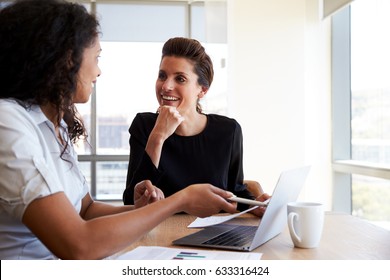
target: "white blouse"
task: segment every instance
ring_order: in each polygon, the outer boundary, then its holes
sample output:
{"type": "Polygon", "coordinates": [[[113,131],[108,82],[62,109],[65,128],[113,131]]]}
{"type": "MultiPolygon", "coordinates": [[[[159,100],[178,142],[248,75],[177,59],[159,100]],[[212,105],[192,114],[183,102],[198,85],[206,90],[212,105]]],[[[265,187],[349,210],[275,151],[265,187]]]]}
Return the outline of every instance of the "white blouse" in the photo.
{"type": "MultiPolygon", "coordinates": [[[[63,139],[67,139],[69,145],[65,153],[60,157],[63,146],[55,135],[54,125],[46,117],[38,106],[34,106],[30,109],[26,109],[14,101],[0,99],[0,259],[45,259],[56,258],[21,221],[26,208],[33,200],[59,192],[64,192],[79,213],[81,206],[81,199],[90,191],[87,183],[78,166],[77,156],[71,143],[68,138],[66,130],[62,133],[63,139]]],[[[66,123],[62,122],[62,126],[66,127],[66,123]]]]}

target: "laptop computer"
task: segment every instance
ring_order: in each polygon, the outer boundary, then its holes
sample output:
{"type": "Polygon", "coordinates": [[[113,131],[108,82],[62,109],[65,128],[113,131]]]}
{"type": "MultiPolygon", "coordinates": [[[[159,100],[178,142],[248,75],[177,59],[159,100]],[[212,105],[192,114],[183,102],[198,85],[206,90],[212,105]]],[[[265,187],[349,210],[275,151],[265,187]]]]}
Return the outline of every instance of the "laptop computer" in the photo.
{"type": "Polygon", "coordinates": [[[173,241],[174,245],[192,246],[241,251],[251,251],[273,238],[282,232],[287,223],[287,203],[297,200],[305,181],[310,168],[309,166],[306,166],[282,172],[273,193],[265,212],[258,226],[249,226],[229,224],[221,224],[207,227],[197,232],[173,241]]]}

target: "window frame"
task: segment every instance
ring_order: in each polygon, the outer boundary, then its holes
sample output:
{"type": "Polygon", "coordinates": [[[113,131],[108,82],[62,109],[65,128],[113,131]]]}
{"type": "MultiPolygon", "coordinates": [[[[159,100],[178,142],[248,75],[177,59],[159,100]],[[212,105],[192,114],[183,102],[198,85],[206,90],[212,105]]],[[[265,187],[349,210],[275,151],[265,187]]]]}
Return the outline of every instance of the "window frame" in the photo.
{"type": "Polygon", "coordinates": [[[332,82],[332,90],[331,94],[332,104],[332,158],[333,180],[333,210],[352,213],[352,174],[356,174],[361,175],[384,179],[390,179],[390,166],[385,164],[374,164],[370,162],[362,161],[352,160],[351,127],[351,41],[351,7],[347,6],[332,16],[331,22],[332,28],[332,62],[332,72],[331,76],[332,82]]]}

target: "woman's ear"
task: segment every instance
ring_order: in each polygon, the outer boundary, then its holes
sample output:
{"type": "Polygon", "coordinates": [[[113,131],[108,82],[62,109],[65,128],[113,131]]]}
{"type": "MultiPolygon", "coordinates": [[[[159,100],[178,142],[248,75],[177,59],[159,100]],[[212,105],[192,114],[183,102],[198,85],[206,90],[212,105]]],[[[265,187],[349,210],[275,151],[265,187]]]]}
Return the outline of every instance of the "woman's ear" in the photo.
{"type": "Polygon", "coordinates": [[[207,88],[203,86],[202,85],[201,91],[198,95],[199,100],[200,99],[203,98],[206,94],[208,90],[208,88],[207,88]]]}
{"type": "Polygon", "coordinates": [[[72,69],[73,65],[74,67],[74,61],[73,63],[72,57],[73,51],[71,50],[70,49],[67,53],[66,58],[67,56],[66,60],[67,58],[67,66],[69,70],[72,69]]]}

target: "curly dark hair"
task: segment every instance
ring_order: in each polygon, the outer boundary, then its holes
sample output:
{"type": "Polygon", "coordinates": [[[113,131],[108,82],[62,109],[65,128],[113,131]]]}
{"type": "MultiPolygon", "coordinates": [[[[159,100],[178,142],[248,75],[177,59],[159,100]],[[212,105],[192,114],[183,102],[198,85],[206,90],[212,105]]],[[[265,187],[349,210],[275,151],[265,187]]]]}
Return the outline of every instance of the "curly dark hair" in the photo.
{"type": "MultiPolygon", "coordinates": [[[[162,49],[162,59],[166,56],[173,56],[185,58],[191,61],[194,65],[194,70],[198,77],[198,81],[199,85],[203,86],[208,89],[211,85],[214,75],[213,64],[211,59],[200,42],[194,39],[187,38],[181,37],[176,37],[170,39],[166,41],[162,49]]],[[[202,109],[199,103],[197,105],[197,111],[201,114],[202,109]]]]}
{"type": "Polygon", "coordinates": [[[82,137],[88,136],[82,120],[72,100],[77,87],[77,80],[84,50],[95,43],[100,32],[98,20],[81,5],[60,0],[21,0],[13,3],[0,10],[0,98],[11,98],[26,106],[52,104],[58,111],[58,124],[62,117],[68,125],[69,137],[73,142],[82,137]]]}

